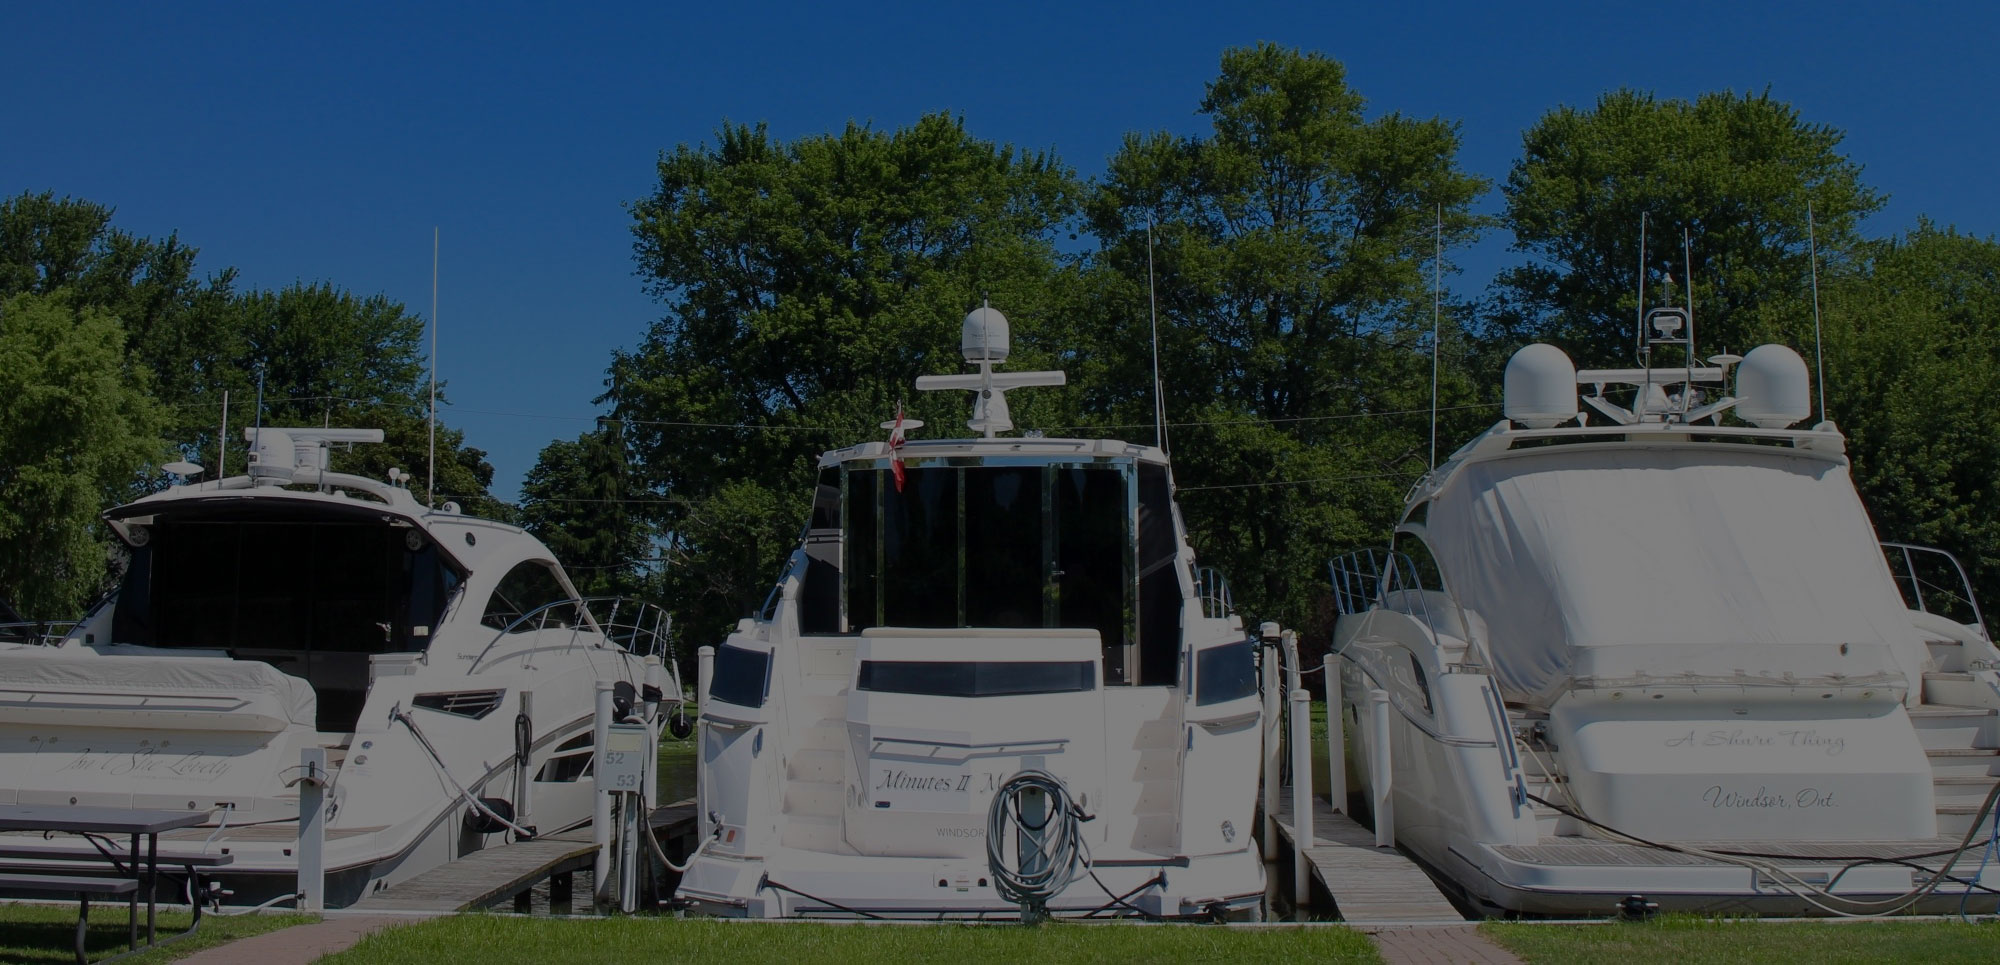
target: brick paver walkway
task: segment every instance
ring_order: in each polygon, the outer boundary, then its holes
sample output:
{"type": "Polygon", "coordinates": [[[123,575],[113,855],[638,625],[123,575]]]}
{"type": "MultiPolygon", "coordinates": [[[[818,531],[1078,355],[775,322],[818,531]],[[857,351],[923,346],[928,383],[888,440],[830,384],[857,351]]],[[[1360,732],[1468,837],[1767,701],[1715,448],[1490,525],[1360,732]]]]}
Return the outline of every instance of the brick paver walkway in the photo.
{"type": "Polygon", "coordinates": [[[1462,925],[1422,926],[1383,926],[1367,928],[1385,962],[1394,965],[1522,965],[1521,959],[1478,933],[1476,923],[1462,925]]]}
{"type": "Polygon", "coordinates": [[[347,949],[368,935],[389,926],[422,920],[405,916],[341,916],[269,932],[200,951],[180,960],[180,965],[307,965],[320,956],[347,949]]]}

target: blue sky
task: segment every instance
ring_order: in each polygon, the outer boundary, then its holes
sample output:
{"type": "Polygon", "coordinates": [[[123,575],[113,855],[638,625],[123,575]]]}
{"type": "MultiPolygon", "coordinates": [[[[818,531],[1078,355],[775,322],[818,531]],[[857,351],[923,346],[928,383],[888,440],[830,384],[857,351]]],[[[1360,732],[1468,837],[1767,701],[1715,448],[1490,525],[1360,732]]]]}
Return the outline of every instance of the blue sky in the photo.
{"type": "MultiPolygon", "coordinates": [[[[2000,4],[1680,3],[1245,3],[1198,4],[710,4],[415,5],[15,4],[0,14],[0,194],[48,190],[116,206],[119,226],[148,236],[175,232],[201,248],[204,271],[236,266],[246,287],[326,280],[362,294],[383,293],[429,315],[432,227],[441,231],[440,362],[452,405],[446,414],[497,466],[496,493],[511,499],[543,444],[588,429],[611,350],[634,344],[660,311],[634,275],[626,204],[649,193],[659,151],[709,139],[720,121],[766,122],[784,138],[836,130],[852,119],[891,129],[934,109],[959,113],[978,137],[1055,152],[1085,176],[1097,174],[1126,131],[1202,132],[1195,109],[1225,47],[1270,40],[1341,59],[1371,108],[1461,121],[1463,167],[1499,182],[1520,150],[1520,132],[1556,105],[1586,105],[1620,85],[1686,98],[1708,90],[1764,90],[1848,134],[1844,147],[1890,204],[1867,229],[1899,233],[1921,214],[1983,236],[2000,232],[2000,126],[1991,106],[2000,81],[1991,43],[2000,35],[2000,4]]],[[[1475,292],[1512,258],[1501,234],[1460,257],[1459,289],[1475,292]]]]}

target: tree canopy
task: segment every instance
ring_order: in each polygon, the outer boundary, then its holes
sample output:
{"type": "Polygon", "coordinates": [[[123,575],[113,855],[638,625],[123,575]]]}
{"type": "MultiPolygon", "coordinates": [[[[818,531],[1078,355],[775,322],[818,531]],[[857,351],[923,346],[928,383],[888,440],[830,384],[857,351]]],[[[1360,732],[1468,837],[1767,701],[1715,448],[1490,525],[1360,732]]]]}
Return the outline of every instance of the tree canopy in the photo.
{"type": "MultiPolygon", "coordinates": [[[[1646,271],[1655,286],[1669,274],[1686,284],[1691,259],[1698,347],[1738,350],[1769,340],[1796,341],[1809,330],[1808,203],[1813,209],[1820,255],[1830,265],[1841,267],[1860,253],[1860,220],[1880,209],[1884,199],[1861,181],[1861,168],[1838,150],[1844,135],[1832,126],[1808,122],[1791,106],[1764,94],[1707,93],[1689,101],[1620,89],[1603,95],[1588,111],[1565,106],[1549,112],[1523,135],[1523,151],[1502,188],[1514,248],[1531,259],[1498,278],[1499,324],[1517,336],[1563,344],[1582,364],[1631,365],[1637,314],[1641,216],[1648,220],[1646,271]]],[[[1649,292],[1649,307],[1662,303],[1649,292]]]]}

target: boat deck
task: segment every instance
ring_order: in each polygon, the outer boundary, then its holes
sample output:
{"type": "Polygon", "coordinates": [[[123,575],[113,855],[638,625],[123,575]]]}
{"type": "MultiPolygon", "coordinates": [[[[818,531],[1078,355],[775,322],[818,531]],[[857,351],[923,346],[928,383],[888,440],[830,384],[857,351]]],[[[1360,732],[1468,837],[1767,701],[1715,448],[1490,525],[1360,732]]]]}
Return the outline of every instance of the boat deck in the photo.
{"type": "MultiPolygon", "coordinates": [[[[1354,923],[1462,921],[1465,917],[1445,896],[1421,866],[1398,850],[1375,847],[1374,833],[1345,814],[1334,812],[1326,800],[1315,797],[1313,819],[1314,843],[1304,850],[1314,875],[1332,895],[1342,920],[1354,923]]],[[[1297,837],[1288,794],[1284,794],[1276,818],[1282,840],[1281,855],[1290,856],[1297,837]]]]}

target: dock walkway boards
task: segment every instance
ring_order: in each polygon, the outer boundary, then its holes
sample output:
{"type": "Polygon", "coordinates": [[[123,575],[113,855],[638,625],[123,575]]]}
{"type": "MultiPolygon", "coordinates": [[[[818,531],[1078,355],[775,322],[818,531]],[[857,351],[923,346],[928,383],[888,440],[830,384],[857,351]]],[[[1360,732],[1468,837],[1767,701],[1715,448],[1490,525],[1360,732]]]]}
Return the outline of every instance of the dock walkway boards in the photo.
{"type": "MultiPolygon", "coordinates": [[[[573,830],[477,851],[367,896],[348,907],[353,911],[452,913],[489,907],[520,894],[550,876],[591,869],[595,858],[590,827],[573,830]]],[[[683,801],[654,809],[648,822],[663,843],[693,837],[694,802],[683,801]]],[[[669,853],[679,849],[668,845],[669,853]]]]}
{"type": "MultiPolygon", "coordinates": [[[[1314,842],[1305,851],[1314,873],[1335,899],[1342,919],[1349,922],[1463,921],[1463,917],[1420,866],[1399,851],[1375,847],[1374,834],[1345,814],[1334,812],[1326,800],[1314,797],[1314,842]]],[[[1285,793],[1276,818],[1284,845],[1281,849],[1280,874],[1287,874],[1296,836],[1289,793],[1285,793]]]]}
{"type": "Polygon", "coordinates": [[[483,908],[507,899],[550,875],[586,869],[594,863],[594,851],[588,827],[579,832],[573,831],[477,851],[362,898],[348,908],[353,911],[418,912],[448,913],[483,908]]]}

